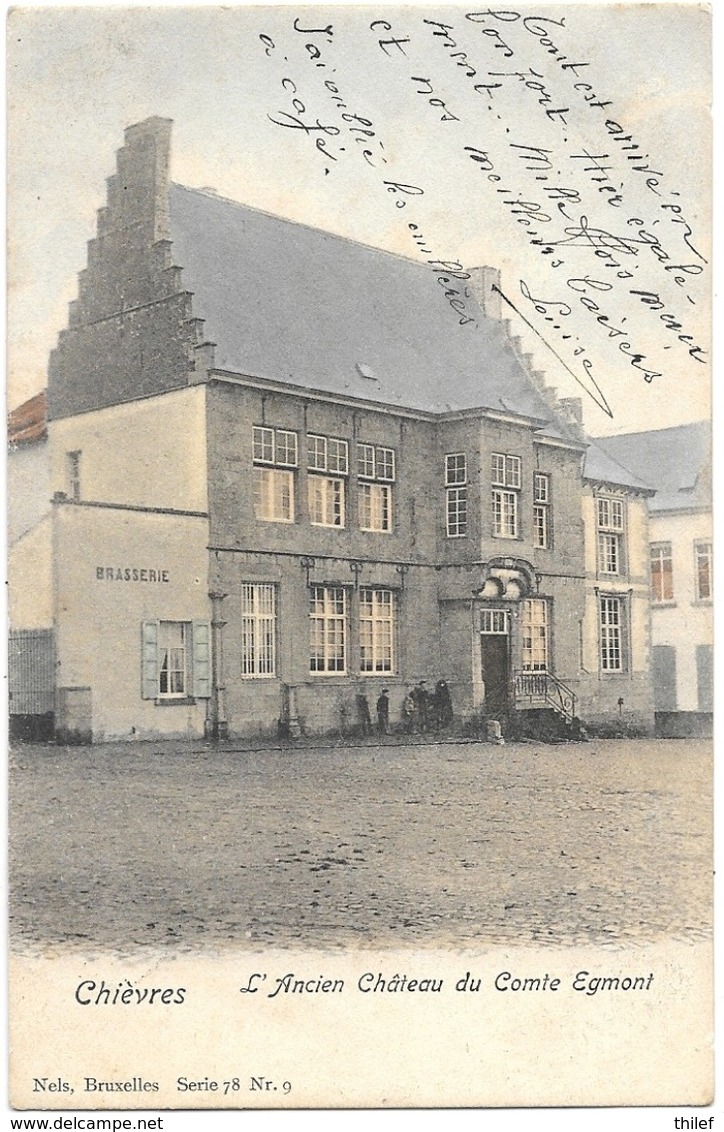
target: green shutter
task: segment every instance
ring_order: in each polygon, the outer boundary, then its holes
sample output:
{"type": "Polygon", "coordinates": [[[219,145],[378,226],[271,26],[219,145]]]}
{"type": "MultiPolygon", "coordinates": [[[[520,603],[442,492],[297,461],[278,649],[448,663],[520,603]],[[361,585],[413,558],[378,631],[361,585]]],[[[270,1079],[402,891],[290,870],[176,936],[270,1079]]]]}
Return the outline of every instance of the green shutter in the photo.
{"type": "Polygon", "coordinates": [[[142,622],[142,647],[141,668],[142,698],[155,700],[158,694],[158,664],[157,655],[158,633],[158,622],[154,621],[142,622]]]}
{"type": "Polygon", "coordinates": [[[211,694],[211,661],[210,638],[210,624],[206,622],[193,622],[193,673],[194,695],[196,699],[209,698],[211,694]]]}

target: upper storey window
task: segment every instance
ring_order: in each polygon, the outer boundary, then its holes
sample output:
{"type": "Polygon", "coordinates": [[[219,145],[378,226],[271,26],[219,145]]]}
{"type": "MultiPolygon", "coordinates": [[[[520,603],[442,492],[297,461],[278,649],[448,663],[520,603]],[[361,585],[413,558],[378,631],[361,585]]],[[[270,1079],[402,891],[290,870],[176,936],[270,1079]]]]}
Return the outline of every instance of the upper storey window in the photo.
{"type": "Polygon", "coordinates": [[[657,604],[672,602],[674,600],[673,573],[672,546],[670,542],[652,544],[650,548],[651,583],[652,601],[657,604]]]}
{"type": "Polygon", "coordinates": [[[293,522],[295,517],[295,492],[294,477],[298,462],[298,437],[296,432],[282,429],[275,429],[264,426],[253,426],[253,481],[255,518],[267,521],[293,522]]]}
{"type": "Polygon", "coordinates": [[[446,516],[446,532],[448,538],[467,536],[468,510],[467,485],[468,481],[466,455],[461,453],[453,453],[445,456],[446,516]]]}
{"type": "Polygon", "coordinates": [[[625,520],[623,500],[607,497],[596,497],[596,504],[598,565],[599,571],[605,574],[618,575],[623,573],[624,527],[625,520]]]}
{"type": "Polygon", "coordinates": [[[345,526],[346,502],[346,478],[349,466],[348,443],[343,439],[314,434],[308,434],[308,499],[310,522],[315,525],[341,528],[345,526]]]}
{"type": "Polygon", "coordinates": [[[545,549],[550,547],[552,534],[551,527],[550,508],[551,496],[550,475],[545,473],[534,473],[533,521],[533,541],[535,547],[545,549]]]}
{"type": "Polygon", "coordinates": [[[394,449],[360,442],[357,446],[358,495],[359,526],[363,531],[387,533],[392,531],[393,484],[396,478],[396,461],[394,449]]]}
{"type": "Polygon", "coordinates": [[[712,542],[697,542],[695,546],[696,568],[695,585],[696,601],[711,601],[713,589],[712,582],[712,542]]]}
{"type": "Polygon", "coordinates": [[[515,455],[500,453],[492,453],[492,501],[493,533],[494,537],[507,538],[519,538],[519,496],[521,485],[521,458],[515,455]]]}

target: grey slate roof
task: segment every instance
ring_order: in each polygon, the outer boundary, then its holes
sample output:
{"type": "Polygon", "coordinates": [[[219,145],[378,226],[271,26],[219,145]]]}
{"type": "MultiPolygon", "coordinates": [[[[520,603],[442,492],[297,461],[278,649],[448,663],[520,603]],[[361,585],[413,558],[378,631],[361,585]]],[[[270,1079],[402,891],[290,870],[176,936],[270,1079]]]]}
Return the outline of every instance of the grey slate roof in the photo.
{"type": "Polygon", "coordinates": [[[171,184],[169,196],[173,261],[183,269],[183,287],[193,292],[194,313],[205,320],[204,336],[216,344],[214,368],[410,409],[438,412],[479,408],[503,410],[551,422],[547,435],[566,435],[532,382],[507,337],[505,324],[485,316],[473,297],[465,303],[474,309],[478,327],[461,326],[430,266],[250,208],[210,193],[171,184]]]}
{"type": "Polygon", "coordinates": [[[618,486],[630,487],[640,491],[652,493],[654,489],[651,484],[631,471],[608,453],[601,445],[601,440],[591,441],[586,451],[584,461],[584,478],[588,480],[618,486]]]}
{"type": "Polygon", "coordinates": [[[711,508],[711,427],[709,422],[698,422],[666,429],[646,431],[596,439],[594,443],[606,457],[626,467],[651,485],[657,493],[650,503],[651,512],[711,508]]]}

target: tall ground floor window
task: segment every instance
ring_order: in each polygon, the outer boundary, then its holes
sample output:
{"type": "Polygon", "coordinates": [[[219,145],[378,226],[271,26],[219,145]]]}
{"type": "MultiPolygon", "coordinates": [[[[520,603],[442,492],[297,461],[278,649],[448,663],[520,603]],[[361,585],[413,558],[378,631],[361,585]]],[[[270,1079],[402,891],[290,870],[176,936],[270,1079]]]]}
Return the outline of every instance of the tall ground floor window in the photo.
{"type": "Polygon", "coordinates": [[[345,589],[341,587],[312,586],[310,594],[310,673],[345,673],[347,666],[347,594],[345,589]]]}
{"type": "Polygon", "coordinates": [[[396,669],[397,595],[393,590],[362,588],[360,592],[360,673],[393,673],[396,669]]]}
{"type": "Polygon", "coordinates": [[[602,672],[622,672],[624,668],[624,650],[623,645],[624,611],[623,599],[617,597],[599,597],[600,660],[602,672]]]}
{"type": "Polygon", "coordinates": [[[183,622],[156,620],[142,622],[142,695],[144,699],[151,699],[163,702],[191,698],[208,698],[211,693],[210,627],[208,622],[183,622]]]}
{"type": "Polygon", "coordinates": [[[546,671],[548,667],[549,641],[548,612],[548,602],[541,599],[531,599],[523,602],[521,612],[522,656],[522,667],[524,671],[546,671]]]}
{"type": "Polygon", "coordinates": [[[276,673],[276,588],[273,584],[261,583],[243,583],[242,591],[242,677],[273,677],[276,673]]]}

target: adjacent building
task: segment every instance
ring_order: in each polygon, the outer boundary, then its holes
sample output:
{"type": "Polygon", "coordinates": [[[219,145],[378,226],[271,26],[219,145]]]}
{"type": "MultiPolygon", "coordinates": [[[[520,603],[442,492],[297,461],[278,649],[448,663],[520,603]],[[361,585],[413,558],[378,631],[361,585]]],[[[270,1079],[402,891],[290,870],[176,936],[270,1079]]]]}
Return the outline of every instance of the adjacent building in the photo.
{"type": "Polygon", "coordinates": [[[598,446],[611,457],[643,477],[657,490],[650,503],[649,530],[652,665],[657,731],[664,735],[711,734],[713,717],[713,630],[712,613],[713,581],[711,425],[707,421],[654,431],[626,434],[597,441],[598,446]]]}
{"type": "MultiPolygon", "coordinates": [[[[648,604],[647,484],[583,436],[577,402],[556,399],[501,318],[495,270],[474,267],[465,281],[434,273],[429,266],[169,182],[171,122],[154,117],[127,130],[70,316],[49,362],[47,435],[50,491],[48,558],[24,562],[18,589],[37,596],[54,649],[54,726],[59,737],[89,739],[240,735],[261,732],[351,733],[386,687],[394,721],[412,684],[448,682],[456,718],[475,726],[494,717],[509,731],[536,729],[543,720],[648,730],[653,722],[648,604]]],[[[25,607],[13,621],[13,632],[24,630],[25,607]]]]}

